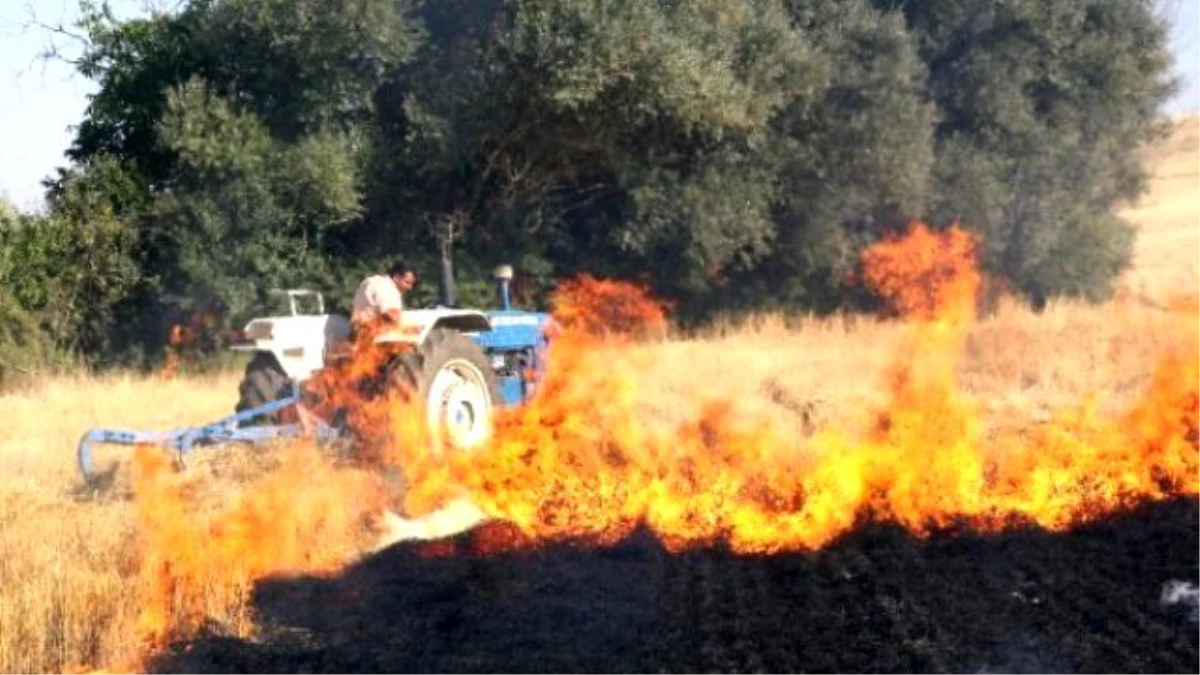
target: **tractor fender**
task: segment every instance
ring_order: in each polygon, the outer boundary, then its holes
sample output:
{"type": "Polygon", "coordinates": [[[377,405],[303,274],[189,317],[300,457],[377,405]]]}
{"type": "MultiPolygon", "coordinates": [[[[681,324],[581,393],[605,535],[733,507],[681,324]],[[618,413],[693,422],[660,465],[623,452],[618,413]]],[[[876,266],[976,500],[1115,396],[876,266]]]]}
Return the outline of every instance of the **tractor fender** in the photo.
{"type": "Polygon", "coordinates": [[[327,351],[331,346],[345,341],[350,336],[350,325],[347,319],[338,315],[303,315],[262,317],[251,320],[242,331],[242,339],[229,347],[234,351],[271,354],[285,375],[296,382],[305,380],[324,367],[327,351]]]}
{"type": "Polygon", "coordinates": [[[388,344],[403,343],[417,345],[423,345],[434,330],[449,330],[469,335],[491,331],[493,327],[489,317],[481,311],[438,308],[434,309],[406,310],[401,315],[400,327],[380,333],[373,341],[377,344],[388,344]]]}

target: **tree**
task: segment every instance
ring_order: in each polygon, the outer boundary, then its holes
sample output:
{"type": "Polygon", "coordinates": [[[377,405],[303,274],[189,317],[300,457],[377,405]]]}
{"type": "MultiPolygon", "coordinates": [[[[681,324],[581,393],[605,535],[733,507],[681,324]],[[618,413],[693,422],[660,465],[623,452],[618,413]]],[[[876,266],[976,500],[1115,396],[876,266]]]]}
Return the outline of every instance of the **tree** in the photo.
{"type": "Polygon", "coordinates": [[[983,235],[985,268],[1036,299],[1060,293],[1102,298],[1129,257],[1132,235],[1129,225],[1109,215],[1117,204],[1140,194],[1146,181],[1135,150],[1161,130],[1157,112],[1172,90],[1166,28],[1150,0],[1043,2],[1025,0],[997,3],[975,0],[934,0],[902,3],[903,10],[930,73],[930,93],[941,115],[936,130],[935,189],[928,209],[941,223],[958,219],[983,235]],[[1103,264],[1093,264],[1100,249],[1106,250],[1103,264]]]}
{"type": "Polygon", "coordinates": [[[20,218],[20,213],[14,204],[3,196],[0,196],[0,229],[5,229],[16,226],[20,218]]]}
{"type": "Polygon", "coordinates": [[[22,307],[7,289],[0,288],[0,389],[21,378],[38,374],[44,367],[54,364],[59,360],[53,345],[42,330],[36,318],[22,307]]]}
{"type": "Polygon", "coordinates": [[[268,290],[331,279],[328,238],[358,214],[360,197],[355,156],[356,138],[351,134],[319,130],[290,143],[274,138],[258,116],[235,110],[203,81],[195,78],[168,94],[166,112],[159,129],[161,142],[176,158],[170,193],[158,197],[148,215],[149,248],[157,253],[152,265],[159,273],[163,290],[175,294],[191,294],[219,304],[232,320],[245,320],[268,299],[268,290]]]}
{"type": "Polygon", "coordinates": [[[387,0],[355,0],[333,5],[317,0],[196,0],[175,13],[117,22],[107,6],[86,2],[82,27],[89,43],[78,68],[100,84],[69,154],[80,165],[101,157],[112,157],[134,174],[138,193],[113,199],[114,214],[135,229],[137,266],[153,287],[145,286],[127,304],[141,308],[128,323],[146,326],[142,333],[123,336],[152,349],[165,341],[164,302],[220,309],[228,321],[241,321],[260,304],[271,286],[314,283],[345,285],[341,276],[354,265],[331,265],[341,245],[336,230],[358,216],[362,170],[370,139],[364,131],[371,117],[371,94],[411,51],[415,37],[403,15],[403,4],[387,0]]]}
{"type": "Polygon", "coordinates": [[[158,126],[166,111],[167,93],[198,76],[239,110],[259,116],[274,135],[289,141],[330,126],[343,132],[370,119],[371,95],[386,75],[410,53],[418,37],[403,17],[404,3],[393,0],[352,0],[332,4],[321,0],[192,0],[175,15],[161,14],[122,21],[115,19],[107,3],[82,0],[83,16],[81,23],[87,46],[76,67],[98,85],[68,156],[79,163],[97,154],[109,154],[136,168],[148,188],[156,191],[169,177],[175,157],[159,142],[158,126]]]}
{"type": "Polygon", "coordinates": [[[15,272],[21,267],[21,261],[17,256],[18,251],[12,245],[32,217],[22,215],[12,203],[0,196],[0,283],[0,321],[0,388],[21,376],[33,375],[43,365],[52,360],[53,346],[39,324],[37,318],[19,303],[9,287],[15,280],[15,272]]]}
{"type": "Polygon", "coordinates": [[[37,235],[5,235],[57,265],[91,261],[112,284],[64,291],[35,264],[12,278],[15,301],[42,320],[49,298],[95,297],[109,319],[68,311],[51,327],[58,343],[85,350],[149,340],[122,327],[152,324],[168,298],[184,296],[219,308],[234,322],[255,311],[270,287],[312,283],[346,300],[360,274],[401,253],[430,272],[452,244],[464,303],[490,302],[485,270],[500,262],[515,262],[543,292],[556,278],[580,272],[644,279],[683,310],[696,316],[726,306],[830,310],[859,301],[846,281],[863,248],[887,229],[917,216],[940,226],[959,221],[982,237],[985,269],[1035,299],[1063,292],[1101,299],[1128,259],[1133,233],[1111,211],[1145,187],[1134,150],[1156,131],[1157,109],[1170,90],[1164,25],[1148,0],[594,0],[191,0],[174,13],[117,22],[104,6],[85,0],[85,51],[78,68],[99,85],[70,152],[74,163],[51,187],[56,209],[37,235]],[[99,237],[100,257],[69,243],[63,233],[99,237]]]}
{"type": "Polygon", "coordinates": [[[708,0],[677,3],[618,0],[584,4],[545,0],[422,3],[418,8],[429,37],[378,99],[378,143],[369,222],[380,226],[379,237],[418,248],[430,248],[430,237],[412,224],[460,213],[469,224],[463,247],[472,256],[496,260],[500,255],[549,259],[557,270],[650,268],[668,256],[671,264],[659,280],[679,285],[711,265],[767,252],[775,230],[769,214],[776,187],[770,121],[792,98],[814,89],[823,63],[791,29],[779,4],[708,0]]]}
{"type": "Polygon", "coordinates": [[[901,15],[875,9],[866,2],[823,0],[804,2],[793,0],[788,7],[796,28],[835,64],[816,98],[796,97],[774,122],[786,160],[782,166],[780,195],[773,212],[780,236],[770,255],[758,264],[733,270],[725,279],[724,291],[708,300],[714,305],[832,310],[848,298],[844,281],[856,266],[862,249],[885,229],[924,209],[933,157],[931,138],[935,109],[923,96],[926,72],[901,15]]]}
{"type": "Polygon", "coordinates": [[[112,354],[118,348],[112,337],[120,331],[120,305],[146,281],[138,264],[137,231],[132,222],[118,215],[114,202],[138,190],[129,173],[113,158],[99,157],[66,173],[49,196],[50,216],[24,216],[0,230],[0,279],[14,303],[37,318],[49,338],[64,353],[112,354]]]}
{"type": "Polygon", "coordinates": [[[91,0],[81,0],[82,16],[80,23],[86,47],[76,66],[82,75],[97,82],[98,89],[91,99],[67,155],[75,163],[85,163],[97,156],[111,156],[137,172],[140,187],[147,193],[154,192],[168,173],[173,158],[158,143],[156,127],[163,113],[166,90],[184,80],[199,69],[202,59],[190,43],[193,20],[188,12],[176,17],[164,14],[121,22],[115,19],[107,3],[97,4],[91,0]]]}

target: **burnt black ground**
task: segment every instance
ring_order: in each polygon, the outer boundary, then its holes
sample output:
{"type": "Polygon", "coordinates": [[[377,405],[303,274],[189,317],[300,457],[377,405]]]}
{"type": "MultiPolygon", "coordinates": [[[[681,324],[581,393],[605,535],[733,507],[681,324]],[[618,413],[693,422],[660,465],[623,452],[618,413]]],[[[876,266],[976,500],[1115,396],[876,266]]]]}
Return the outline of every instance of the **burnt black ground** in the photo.
{"type": "MultiPolygon", "coordinates": [[[[1196,498],[1149,504],[1069,533],[1052,534],[1033,527],[990,537],[961,532],[919,540],[892,526],[865,526],[818,553],[744,557],[713,549],[670,555],[644,532],[618,546],[599,550],[560,544],[503,555],[430,557],[427,546],[401,544],[373,556],[333,579],[277,578],[260,583],[254,599],[267,640],[253,642],[217,637],[204,637],[159,656],[147,666],[156,671],[203,672],[1187,672],[1200,671],[1200,637],[1187,608],[1160,604],[1162,585],[1172,579],[1196,582],[1200,576],[1200,532],[1196,498]]],[[[447,543],[465,550],[478,532],[447,543]]]]}

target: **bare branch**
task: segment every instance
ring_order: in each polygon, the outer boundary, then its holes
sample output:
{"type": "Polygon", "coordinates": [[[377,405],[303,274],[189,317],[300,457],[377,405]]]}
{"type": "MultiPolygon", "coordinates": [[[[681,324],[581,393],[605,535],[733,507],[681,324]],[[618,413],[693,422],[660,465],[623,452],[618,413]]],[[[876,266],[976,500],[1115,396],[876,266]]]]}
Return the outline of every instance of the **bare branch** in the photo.
{"type": "Polygon", "coordinates": [[[52,21],[44,20],[38,16],[32,1],[27,1],[25,5],[26,20],[21,24],[21,29],[26,32],[40,30],[46,38],[46,45],[29,64],[27,70],[32,68],[34,63],[41,62],[43,76],[47,63],[58,61],[74,67],[80,63],[81,57],[68,55],[69,45],[77,45],[79,49],[85,49],[90,43],[88,36],[79,30],[77,25],[73,26],[66,21],[67,12],[66,0],[61,1],[59,19],[52,21]]]}

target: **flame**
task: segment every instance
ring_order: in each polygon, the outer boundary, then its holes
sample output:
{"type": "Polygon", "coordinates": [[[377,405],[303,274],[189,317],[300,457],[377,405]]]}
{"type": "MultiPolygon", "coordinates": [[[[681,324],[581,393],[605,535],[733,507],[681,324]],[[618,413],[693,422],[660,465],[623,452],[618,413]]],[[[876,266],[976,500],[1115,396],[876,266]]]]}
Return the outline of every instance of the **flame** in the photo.
{"type": "Polygon", "coordinates": [[[560,283],[550,297],[556,323],[566,330],[591,336],[626,336],[666,330],[668,306],[641,287],[617,280],[601,279],[585,273],[560,283]]]}
{"type": "MultiPolygon", "coordinates": [[[[1086,407],[1050,425],[1030,446],[994,447],[984,444],[979,406],[957,386],[955,370],[962,359],[982,282],[975,261],[976,241],[957,226],[940,233],[915,222],[906,234],[889,236],[863,254],[864,279],[894,313],[912,323],[912,335],[886,375],[891,397],[864,438],[833,429],[820,430],[801,454],[780,432],[716,395],[703,399],[683,422],[669,426],[649,424],[637,410],[638,364],[623,361],[620,334],[634,328],[629,317],[660,317],[659,311],[632,311],[614,322],[607,319],[615,286],[584,278],[561,288],[556,304],[561,323],[581,329],[559,338],[552,357],[553,371],[532,403],[499,416],[494,441],[483,451],[444,458],[420,451],[402,456],[413,482],[405,504],[413,513],[425,513],[464,493],[487,513],[513,524],[532,539],[583,538],[601,544],[618,539],[643,522],[675,547],[723,541],[739,552],[754,553],[817,548],[868,518],[896,522],[919,534],[962,523],[987,531],[1029,520],[1049,528],[1062,528],[1142,499],[1197,492],[1196,397],[1196,350],[1168,354],[1144,400],[1118,420],[1103,420],[1086,407]]],[[[408,448],[422,448],[424,441],[406,416],[393,420],[397,438],[408,438],[408,448]]]]}
{"type": "Polygon", "coordinates": [[[1200,317],[1200,293],[1194,292],[1188,293],[1179,293],[1169,298],[1166,304],[1168,311],[1177,314],[1186,316],[1189,320],[1189,325],[1193,325],[1195,320],[1200,317]]]}
{"type": "Polygon", "coordinates": [[[167,456],[157,449],[138,447],[135,451],[135,485],[140,537],[141,612],[136,623],[140,642],[155,648],[196,633],[208,621],[219,618],[235,633],[245,635],[251,624],[244,607],[253,583],[269,574],[285,572],[323,573],[336,571],[349,560],[357,545],[350,539],[364,516],[378,508],[383,495],[378,483],[367,474],[333,467],[313,446],[302,444],[291,449],[281,469],[239,493],[238,499],[210,517],[205,517],[187,476],[173,471],[167,456]]]}
{"type": "Polygon", "coordinates": [[[210,333],[218,323],[218,318],[216,314],[204,311],[191,312],[186,323],[173,323],[168,331],[166,351],[163,362],[156,375],[161,379],[169,379],[175,377],[182,362],[186,351],[197,343],[201,335],[210,333]]]}
{"type": "MultiPolygon", "coordinates": [[[[313,382],[320,413],[344,410],[358,436],[361,463],[374,470],[402,466],[406,484],[402,510],[417,520],[458,504],[473,524],[481,512],[491,522],[466,543],[446,541],[423,544],[423,555],[485,554],[564,538],[604,546],[644,524],[672,550],[717,543],[746,554],[818,549],[867,520],[896,522],[919,535],[962,524],[987,532],[1026,522],[1059,530],[1148,498],[1199,493],[1196,301],[1191,302],[1184,345],[1165,354],[1143,398],[1122,415],[1108,418],[1088,404],[1059,417],[1028,440],[984,438],[981,409],[956,383],[981,284],[972,236],[956,227],[939,232],[915,222],[906,233],[889,236],[863,254],[863,278],[895,316],[911,325],[911,334],[884,377],[891,396],[863,435],[825,427],[799,449],[787,433],[718,393],[697,394],[693,407],[672,420],[646,418],[636,399],[646,364],[628,349],[635,337],[666,328],[667,308],[639,286],[585,275],[561,284],[552,298],[556,323],[548,375],[527,405],[498,412],[491,440],[473,452],[446,453],[431,437],[416,402],[397,393],[369,396],[364,386],[391,355],[364,342],[313,382]]],[[[388,506],[392,496],[372,472],[333,466],[307,444],[289,451],[284,466],[215,516],[198,520],[190,488],[156,452],[138,451],[135,487],[141,515],[143,598],[140,632],[152,646],[195,632],[206,618],[223,615],[238,631],[250,630],[242,607],[250,584],[266,575],[285,571],[332,572],[349,559],[364,519],[388,506]]],[[[454,530],[451,522],[438,531],[430,522],[419,538],[436,538],[454,530]]]]}
{"type": "Polygon", "coordinates": [[[913,222],[906,234],[888,233],[881,242],[867,248],[862,255],[864,281],[870,289],[887,302],[892,313],[915,321],[966,322],[973,316],[983,279],[976,267],[975,255],[977,243],[973,236],[956,224],[942,233],[935,232],[922,222],[913,222]]]}
{"type": "Polygon", "coordinates": [[[171,327],[168,334],[168,346],[163,363],[157,374],[160,379],[171,379],[177,374],[181,359],[181,348],[190,341],[190,334],[182,324],[175,323],[171,327]]]}

